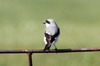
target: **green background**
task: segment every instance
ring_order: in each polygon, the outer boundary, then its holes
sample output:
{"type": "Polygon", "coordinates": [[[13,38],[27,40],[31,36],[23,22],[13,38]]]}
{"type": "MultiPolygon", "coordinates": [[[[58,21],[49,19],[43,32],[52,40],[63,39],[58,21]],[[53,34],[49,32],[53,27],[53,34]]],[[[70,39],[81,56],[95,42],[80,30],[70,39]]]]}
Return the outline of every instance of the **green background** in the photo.
{"type": "MultiPolygon", "coordinates": [[[[55,20],[59,26],[61,31],[61,35],[58,42],[57,41],[56,45],[59,49],[72,48],[98,48],[100,45],[100,1],[98,0],[55,0],[0,0],[0,50],[10,50],[29,49],[43,49],[44,45],[43,39],[43,35],[45,27],[46,26],[42,24],[45,19],[51,18],[55,20]]],[[[46,53],[48,54],[33,54],[33,66],[76,66],[96,66],[100,65],[100,61],[99,56],[100,58],[100,53],[98,52],[92,52],[90,53],[69,53],[71,54],[64,53],[60,54],[58,53],[52,54],[46,53]]],[[[11,54],[7,55],[5,54],[1,54],[0,57],[0,66],[28,66],[28,59],[26,54],[11,54]]],[[[51,48],[53,49],[54,47],[52,46],[51,48]]]]}

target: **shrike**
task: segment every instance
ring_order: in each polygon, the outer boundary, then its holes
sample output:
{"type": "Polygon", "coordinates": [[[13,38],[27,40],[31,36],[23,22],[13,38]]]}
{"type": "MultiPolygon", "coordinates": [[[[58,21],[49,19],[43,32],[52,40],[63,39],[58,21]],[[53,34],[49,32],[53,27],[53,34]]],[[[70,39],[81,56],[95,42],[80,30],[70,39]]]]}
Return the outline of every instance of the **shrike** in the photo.
{"type": "Polygon", "coordinates": [[[57,50],[57,46],[56,48],[55,44],[57,41],[60,34],[60,30],[58,26],[54,20],[52,19],[48,19],[44,21],[46,22],[42,23],[46,25],[46,26],[44,34],[44,39],[45,45],[44,50],[50,50],[50,48],[53,44],[55,48],[55,50],[57,50]]]}

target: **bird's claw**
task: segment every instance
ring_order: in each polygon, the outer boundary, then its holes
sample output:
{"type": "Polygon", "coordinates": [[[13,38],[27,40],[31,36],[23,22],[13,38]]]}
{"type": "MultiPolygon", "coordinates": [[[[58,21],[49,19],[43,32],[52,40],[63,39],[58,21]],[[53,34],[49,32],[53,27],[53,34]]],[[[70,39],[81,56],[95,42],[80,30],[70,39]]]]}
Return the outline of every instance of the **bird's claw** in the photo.
{"type": "Polygon", "coordinates": [[[55,48],[56,51],[59,51],[57,50],[59,49],[55,48]]]}

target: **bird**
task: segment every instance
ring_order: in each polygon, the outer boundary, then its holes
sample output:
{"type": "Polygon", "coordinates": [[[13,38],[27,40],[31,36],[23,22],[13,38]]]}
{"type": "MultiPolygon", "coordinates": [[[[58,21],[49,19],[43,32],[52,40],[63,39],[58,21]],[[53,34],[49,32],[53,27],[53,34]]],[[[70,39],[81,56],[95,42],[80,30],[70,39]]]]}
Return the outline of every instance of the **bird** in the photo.
{"type": "Polygon", "coordinates": [[[57,48],[55,44],[56,43],[58,39],[60,34],[60,30],[58,26],[54,20],[52,19],[47,19],[42,23],[45,24],[46,28],[45,29],[44,36],[44,40],[45,46],[43,50],[45,51],[46,50],[50,50],[50,48],[53,44],[55,48],[56,51],[57,49],[57,48]]]}

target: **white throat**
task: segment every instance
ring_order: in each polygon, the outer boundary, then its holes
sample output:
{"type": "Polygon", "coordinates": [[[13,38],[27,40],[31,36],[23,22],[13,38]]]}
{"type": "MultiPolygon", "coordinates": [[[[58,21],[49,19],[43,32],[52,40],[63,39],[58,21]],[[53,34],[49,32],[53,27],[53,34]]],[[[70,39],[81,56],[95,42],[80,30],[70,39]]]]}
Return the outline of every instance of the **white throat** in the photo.
{"type": "Polygon", "coordinates": [[[51,24],[46,24],[46,27],[49,27],[50,25],[51,24]]]}

